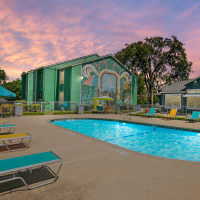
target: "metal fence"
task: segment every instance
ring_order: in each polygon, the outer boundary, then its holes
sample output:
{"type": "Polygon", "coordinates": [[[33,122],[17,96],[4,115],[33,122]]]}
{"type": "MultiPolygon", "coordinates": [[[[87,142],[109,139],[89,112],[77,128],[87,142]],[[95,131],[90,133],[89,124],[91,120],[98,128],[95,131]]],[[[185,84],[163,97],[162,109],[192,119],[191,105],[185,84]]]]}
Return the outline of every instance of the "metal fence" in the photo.
{"type": "MultiPolygon", "coordinates": [[[[23,112],[62,112],[66,111],[73,112],[77,112],[79,104],[75,102],[70,102],[66,101],[61,103],[62,102],[26,102],[22,101],[24,102],[10,102],[2,103],[1,106],[4,114],[5,113],[10,113],[10,115],[14,115],[15,106],[21,106],[23,112]]],[[[177,110],[177,115],[184,116],[190,115],[194,111],[200,111],[200,108],[196,108],[192,109],[187,107],[188,106],[182,106],[181,108],[173,107],[167,107],[163,105],[156,104],[152,106],[152,105],[148,104],[140,105],[134,105],[123,103],[119,103],[121,104],[113,104],[110,109],[111,112],[115,113],[119,113],[140,112],[148,112],[149,108],[154,107],[156,108],[156,112],[158,113],[165,114],[169,113],[172,108],[176,108],[177,110]]],[[[84,107],[84,111],[87,112],[92,112],[93,110],[93,104],[86,104],[88,105],[83,105],[84,107]]]]}

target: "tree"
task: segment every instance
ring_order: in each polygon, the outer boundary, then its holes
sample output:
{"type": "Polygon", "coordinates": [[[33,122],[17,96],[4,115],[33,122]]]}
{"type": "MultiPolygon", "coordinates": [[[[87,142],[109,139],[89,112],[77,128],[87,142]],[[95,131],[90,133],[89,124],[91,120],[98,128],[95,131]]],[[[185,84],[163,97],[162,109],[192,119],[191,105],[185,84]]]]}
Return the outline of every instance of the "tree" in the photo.
{"type": "Polygon", "coordinates": [[[3,87],[4,87],[16,94],[16,98],[14,99],[21,99],[21,80],[19,79],[14,80],[9,82],[4,82],[3,87]]]}
{"type": "Polygon", "coordinates": [[[147,38],[143,41],[136,42],[126,46],[125,48],[120,51],[116,53],[115,57],[120,61],[131,71],[137,74],[137,75],[141,74],[144,78],[145,85],[146,87],[149,100],[150,103],[153,104],[153,93],[157,91],[159,87],[166,83],[172,83],[176,81],[184,80],[188,79],[191,72],[192,63],[188,62],[186,52],[184,48],[184,44],[179,41],[174,35],[170,38],[155,37],[147,38]]]}
{"type": "Polygon", "coordinates": [[[2,84],[6,81],[8,80],[8,76],[7,76],[5,71],[4,70],[0,68],[0,84],[2,84]]]}

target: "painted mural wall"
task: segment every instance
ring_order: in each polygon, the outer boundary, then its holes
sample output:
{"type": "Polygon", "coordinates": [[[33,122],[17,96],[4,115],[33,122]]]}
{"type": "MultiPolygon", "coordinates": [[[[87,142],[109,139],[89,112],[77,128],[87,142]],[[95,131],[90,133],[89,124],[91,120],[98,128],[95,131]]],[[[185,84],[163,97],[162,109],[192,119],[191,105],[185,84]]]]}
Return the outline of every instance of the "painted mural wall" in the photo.
{"type": "Polygon", "coordinates": [[[81,103],[84,104],[89,104],[93,102],[93,97],[104,96],[108,96],[115,99],[116,100],[122,102],[130,103],[131,105],[132,99],[132,76],[133,75],[128,72],[122,67],[113,59],[111,58],[106,58],[108,59],[101,60],[90,64],[86,64],[82,66],[82,75],[83,79],[81,82],[81,103]]]}

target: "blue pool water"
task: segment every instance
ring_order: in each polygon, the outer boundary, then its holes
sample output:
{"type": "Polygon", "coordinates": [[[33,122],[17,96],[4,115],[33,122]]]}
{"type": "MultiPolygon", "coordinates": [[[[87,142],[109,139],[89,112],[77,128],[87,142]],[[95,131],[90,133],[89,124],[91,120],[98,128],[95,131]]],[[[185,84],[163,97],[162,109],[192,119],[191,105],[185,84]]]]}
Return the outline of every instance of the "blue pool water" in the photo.
{"type": "Polygon", "coordinates": [[[120,146],[128,149],[147,154],[161,157],[192,161],[200,161],[200,133],[196,132],[179,130],[176,129],[164,128],[156,126],[151,126],[139,124],[129,123],[125,123],[117,121],[98,120],[88,119],[68,119],[70,120],[54,121],[52,122],[53,124],[72,130],[89,136],[100,140],[120,146]]]}

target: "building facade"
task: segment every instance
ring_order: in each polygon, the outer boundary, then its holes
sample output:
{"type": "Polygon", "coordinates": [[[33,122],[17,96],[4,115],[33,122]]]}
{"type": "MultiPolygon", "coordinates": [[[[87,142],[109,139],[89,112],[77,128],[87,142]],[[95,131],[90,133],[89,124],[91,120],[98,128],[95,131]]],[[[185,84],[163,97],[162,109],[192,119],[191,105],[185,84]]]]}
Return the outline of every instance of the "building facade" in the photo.
{"type": "Polygon", "coordinates": [[[133,74],[123,65],[115,58],[111,55],[101,57],[97,54],[93,54],[87,56],[43,67],[41,67],[23,74],[22,77],[22,99],[30,103],[39,102],[57,102],[61,103],[66,101],[69,102],[73,102],[79,104],[93,104],[93,98],[100,96],[108,96],[114,99],[119,102],[124,102],[128,104],[137,104],[137,77],[133,74]]]}
{"type": "Polygon", "coordinates": [[[166,85],[160,90],[161,104],[163,108],[176,108],[180,111],[185,112],[191,112],[194,110],[200,110],[200,77],[195,78],[190,80],[175,82],[176,83],[170,85],[166,85]]]}

